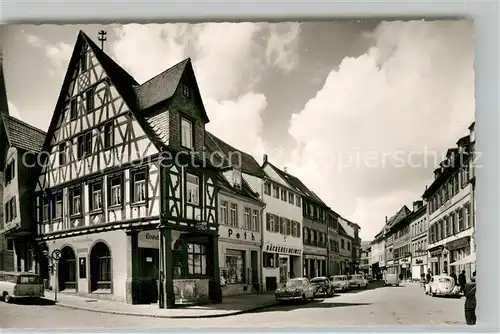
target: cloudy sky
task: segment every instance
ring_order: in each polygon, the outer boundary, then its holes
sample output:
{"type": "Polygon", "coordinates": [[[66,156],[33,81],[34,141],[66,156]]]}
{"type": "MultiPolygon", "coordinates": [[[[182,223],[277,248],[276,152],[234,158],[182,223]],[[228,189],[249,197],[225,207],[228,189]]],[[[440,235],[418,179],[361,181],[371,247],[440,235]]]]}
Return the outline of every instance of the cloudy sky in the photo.
{"type": "Polygon", "coordinates": [[[474,30],[471,22],[462,21],[422,22],[353,22],[278,23],[223,23],[107,26],[93,25],[66,26],[62,25],[12,26],[3,29],[4,68],[11,114],[43,130],[47,129],[78,31],[83,30],[97,42],[97,32],[104,28],[109,34],[104,50],[141,83],[188,56],[192,58],[203,99],[211,121],[207,128],[225,141],[253,155],[260,163],[265,152],[271,161],[299,177],[333,209],[362,227],[361,238],[370,240],[384,224],[384,217],[392,215],[403,205],[411,206],[413,200],[419,200],[425,188],[432,180],[432,171],[446,149],[454,146],[458,138],[467,134],[467,128],[474,119],[474,30]]]}

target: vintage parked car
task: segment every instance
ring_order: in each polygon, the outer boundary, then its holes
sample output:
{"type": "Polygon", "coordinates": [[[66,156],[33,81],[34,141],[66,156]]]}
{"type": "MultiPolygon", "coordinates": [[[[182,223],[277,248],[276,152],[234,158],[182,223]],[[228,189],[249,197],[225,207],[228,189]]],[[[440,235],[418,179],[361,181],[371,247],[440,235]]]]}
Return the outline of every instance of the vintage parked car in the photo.
{"type": "Polygon", "coordinates": [[[349,278],[349,287],[352,288],[366,288],[368,284],[367,280],[361,275],[359,274],[354,274],[356,275],[351,275],[349,278]]]}
{"type": "Polygon", "coordinates": [[[312,286],[307,278],[294,278],[288,280],[283,288],[279,288],[275,290],[275,297],[276,301],[280,302],[294,300],[302,300],[304,301],[313,300],[314,298],[315,287],[312,286]]]}
{"type": "Polygon", "coordinates": [[[321,296],[332,297],[334,294],[334,290],[330,283],[329,279],[326,277],[315,277],[310,280],[310,284],[315,288],[315,293],[314,291],[315,296],[321,296]]]}
{"type": "Polygon", "coordinates": [[[384,282],[386,286],[389,285],[399,286],[400,282],[399,277],[397,274],[387,274],[384,279],[384,282]]]}
{"type": "Polygon", "coordinates": [[[37,299],[44,297],[44,288],[43,283],[39,276],[39,275],[29,272],[14,272],[0,271],[0,295],[4,302],[9,303],[13,300],[26,298],[37,299]]]}
{"type": "Polygon", "coordinates": [[[369,274],[368,273],[365,277],[368,282],[370,282],[374,281],[374,279],[373,275],[369,274]]]}
{"type": "Polygon", "coordinates": [[[347,291],[349,288],[349,281],[347,276],[345,275],[336,275],[329,278],[332,286],[334,289],[334,291],[347,291]]]}
{"type": "Polygon", "coordinates": [[[453,277],[443,274],[441,275],[437,275],[432,277],[430,281],[425,287],[425,293],[432,296],[440,295],[441,296],[448,296],[461,297],[460,292],[460,288],[456,283],[453,277]]]}

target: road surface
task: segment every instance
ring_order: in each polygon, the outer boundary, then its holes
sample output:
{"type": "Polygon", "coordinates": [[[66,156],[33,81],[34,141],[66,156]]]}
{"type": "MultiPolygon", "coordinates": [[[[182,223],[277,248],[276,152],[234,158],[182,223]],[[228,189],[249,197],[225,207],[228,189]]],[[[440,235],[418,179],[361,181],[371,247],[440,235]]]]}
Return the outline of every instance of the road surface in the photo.
{"type": "Polygon", "coordinates": [[[257,312],[219,318],[191,319],[168,319],[115,315],[70,309],[52,305],[40,305],[6,304],[0,301],[0,327],[5,328],[120,328],[155,327],[159,328],[172,327],[259,327],[292,326],[296,327],[313,325],[317,326],[394,325],[464,325],[463,307],[464,299],[451,299],[426,296],[421,288],[413,284],[405,286],[395,287],[382,287],[339,294],[334,297],[305,304],[295,304],[271,307],[257,312]]]}

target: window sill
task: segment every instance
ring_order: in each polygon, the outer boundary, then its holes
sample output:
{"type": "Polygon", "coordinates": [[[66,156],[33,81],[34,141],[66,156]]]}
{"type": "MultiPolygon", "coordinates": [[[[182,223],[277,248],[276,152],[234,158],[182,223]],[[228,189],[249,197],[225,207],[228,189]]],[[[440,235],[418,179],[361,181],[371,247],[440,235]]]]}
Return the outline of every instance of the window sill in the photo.
{"type": "Polygon", "coordinates": [[[111,289],[98,289],[91,292],[93,294],[112,294],[112,293],[111,289]]]}
{"type": "Polygon", "coordinates": [[[58,218],[53,218],[53,223],[57,223],[62,221],[63,220],[62,217],[56,217],[58,218]]]}
{"type": "Polygon", "coordinates": [[[143,201],[130,203],[130,206],[133,207],[146,206],[147,204],[147,200],[145,201],[143,201]]]}
{"type": "Polygon", "coordinates": [[[109,205],[108,207],[108,211],[110,210],[114,210],[123,209],[123,205],[121,204],[115,204],[113,205],[109,205]]]}
{"type": "Polygon", "coordinates": [[[81,218],[83,217],[82,213],[78,213],[76,214],[70,215],[70,219],[76,219],[81,218]]]}
{"type": "Polygon", "coordinates": [[[193,203],[186,201],[186,204],[193,206],[200,206],[200,204],[198,203],[193,203]]]}
{"type": "Polygon", "coordinates": [[[101,214],[103,213],[103,209],[101,208],[99,209],[93,210],[89,212],[89,215],[93,216],[96,215],[101,214]]]}

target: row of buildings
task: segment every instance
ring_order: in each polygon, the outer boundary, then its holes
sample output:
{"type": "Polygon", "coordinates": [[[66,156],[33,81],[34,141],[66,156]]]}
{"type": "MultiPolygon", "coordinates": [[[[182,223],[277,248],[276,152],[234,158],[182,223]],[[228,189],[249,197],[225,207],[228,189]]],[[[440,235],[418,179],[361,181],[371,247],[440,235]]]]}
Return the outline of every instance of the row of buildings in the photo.
{"type": "Polygon", "coordinates": [[[5,149],[1,154],[0,197],[3,201],[0,224],[0,270],[35,271],[45,279],[48,285],[61,292],[125,301],[129,303],[159,303],[160,307],[171,307],[180,302],[220,301],[224,295],[271,291],[290,277],[307,277],[351,273],[357,270],[361,249],[358,225],[343,218],[327,205],[299,179],[272,164],[265,154],[262,164],[204,129],[209,120],[202,101],[190,59],[186,59],[142,84],[138,83],[81,31],[75,45],[47,133],[39,130],[9,115],[4,81],[1,77],[1,93],[0,141],[5,149]]]}
{"type": "Polygon", "coordinates": [[[390,218],[386,218],[384,226],[371,242],[363,244],[360,267],[363,271],[380,277],[383,273],[403,274],[404,278],[416,280],[429,270],[434,274],[455,272],[458,276],[465,269],[467,279],[471,278],[471,273],[475,271],[476,248],[475,231],[475,123],[471,123],[468,135],[457,140],[456,147],[448,149],[446,157],[434,171],[434,179],[431,185],[426,187],[421,200],[415,201],[411,209],[404,206],[390,218]]]}

